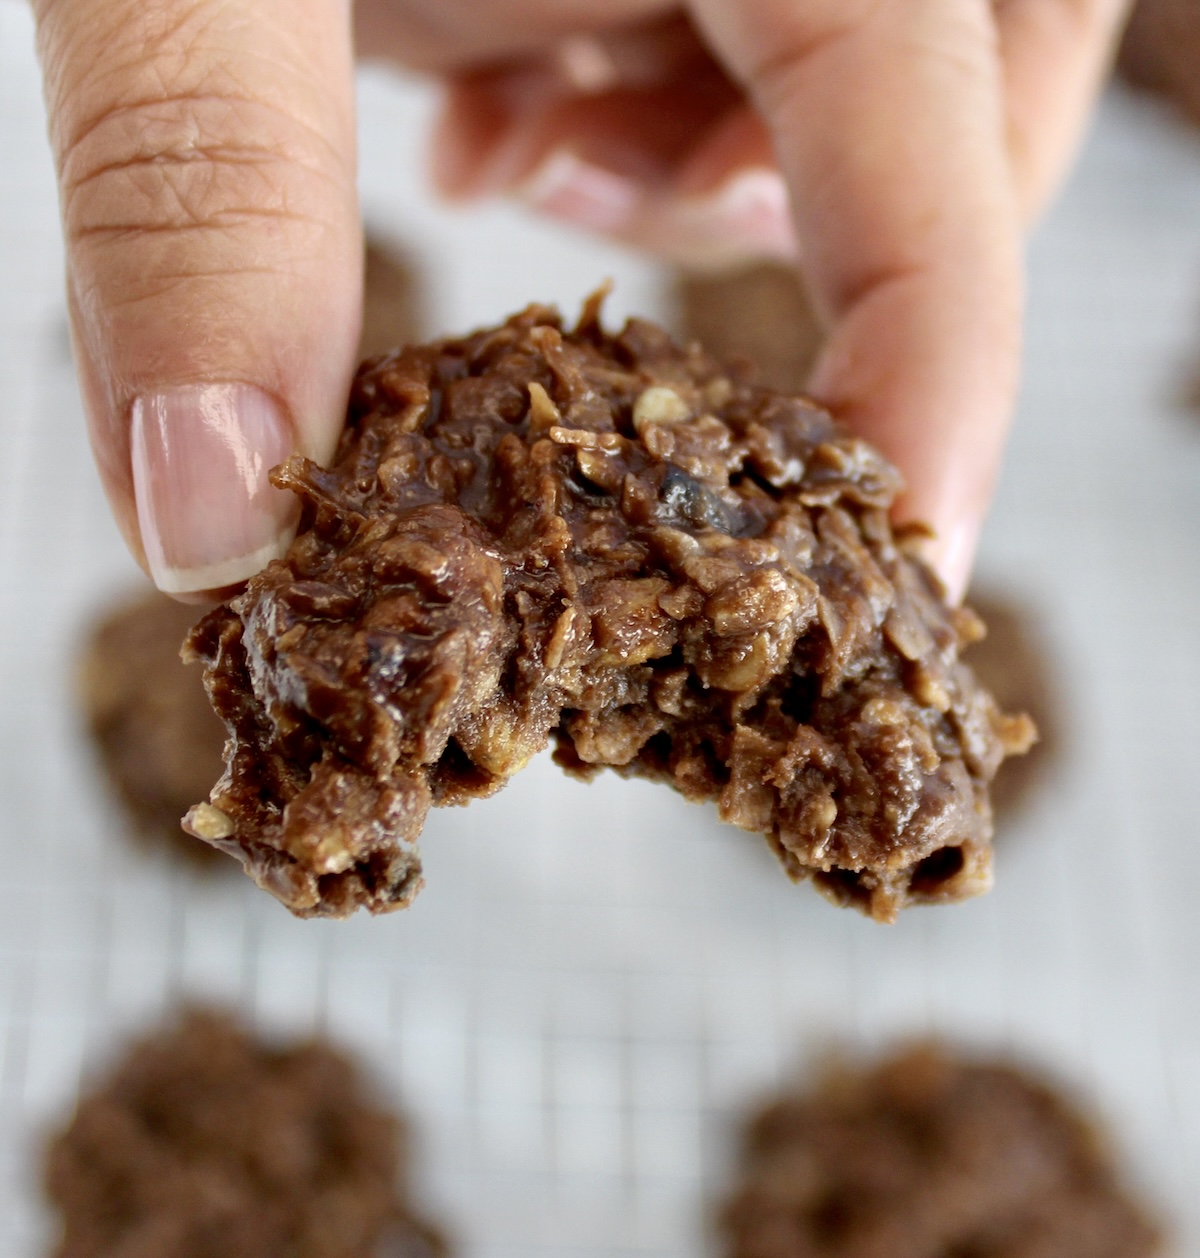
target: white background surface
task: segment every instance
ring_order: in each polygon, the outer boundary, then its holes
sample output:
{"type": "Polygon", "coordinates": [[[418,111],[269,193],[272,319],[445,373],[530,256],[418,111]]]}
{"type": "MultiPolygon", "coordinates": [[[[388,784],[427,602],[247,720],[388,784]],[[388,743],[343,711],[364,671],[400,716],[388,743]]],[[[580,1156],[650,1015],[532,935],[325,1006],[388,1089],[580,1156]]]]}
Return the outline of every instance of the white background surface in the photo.
{"type": "MultiPolygon", "coordinates": [[[[1200,421],[1171,409],[1190,347],[1200,347],[1200,142],[1141,103],[1110,98],[1070,189],[1033,244],[1028,373],[1017,431],[980,568],[1040,610],[1062,671],[1069,758],[1054,784],[1002,846],[994,895],[961,908],[912,911],[890,930],[834,908],[785,880],[761,845],[659,788],[611,779],[584,788],[540,761],[495,800],[434,815],[422,840],[429,885],[412,911],[386,919],[299,923],[237,875],[208,882],[126,847],[77,733],[66,673],[85,617],[133,577],[89,464],[64,336],[56,209],[26,6],[0,0],[0,1256],[32,1258],[47,1242],[35,1184],[38,1133],[67,1110],[83,1072],[183,995],[232,1000],[263,1027],[325,1028],[363,1052],[417,1119],[423,1185],[474,1258],[702,1253],[704,1195],[723,1182],[732,1113],[833,1038],[869,1048],[900,1032],[936,1030],[1029,1055],[1068,1076],[1110,1114],[1133,1164],[1177,1221],[1183,1254],[1200,1254],[1200,544],[1200,421]]],[[[463,330],[538,297],[573,307],[602,276],[619,280],[610,314],[661,309],[661,277],[629,255],[502,210],[451,214],[428,203],[418,174],[424,95],[371,74],[362,81],[363,194],[367,213],[428,260],[430,330],[463,330]]]]}

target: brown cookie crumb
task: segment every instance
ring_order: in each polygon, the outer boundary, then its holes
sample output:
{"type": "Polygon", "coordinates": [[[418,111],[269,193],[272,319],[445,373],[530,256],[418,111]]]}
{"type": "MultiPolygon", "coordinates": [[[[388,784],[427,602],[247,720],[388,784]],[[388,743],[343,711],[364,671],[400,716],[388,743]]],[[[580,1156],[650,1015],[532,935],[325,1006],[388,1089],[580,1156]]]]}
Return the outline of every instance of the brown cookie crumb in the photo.
{"type": "Polygon", "coordinates": [[[207,791],[222,768],[225,730],[206,699],[200,668],[186,666],[180,657],[181,646],[196,618],[197,610],[156,592],[145,592],[114,607],[88,631],[77,666],[76,695],[107,781],[129,815],[134,835],[211,866],[214,850],[185,833],[179,822],[183,812],[207,791]]]}
{"type": "Polygon", "coordinates": [[[372,358],[398,348],[419,338],[421,326],[420,307],[420,287],[414,262],[395,246],[368,235],[365,249],[363,319],[358,354],[359,359],[372,358]]]}
{"type": "Polygon", "coordinates": [[[1054,1258],[1148,1258],[1162,1252],[1162,1236],[1146,1210],[1123,1185],[1109,1151],[1088,1118],[1045,1081],[1006,1062],[963,1059],[944,1046],[925,1044],[901,1051],[870,1068],[833,1070],[813,1091],[782,1096],[753,1116],[744,1133],[740,1185],[719,1212],[720,1252],[730,1258],[1054,1258]]]}
{"type": "Polygon", "coordinates": [[[241,1029],[231,1017],[214,1011],[192,1010],[134,1045],[97,1089],[82,1098],[69,1125],[49,1144],[44,1174],[47,1193],[62,1215],[56,1258],[362,1258],[435,1258],[446,1251],[442,1239],[409,1205],[401,1122],[375,1100],[352,1061],[318,1041],[282,1046],[263,1044],[241,1029]]]}
{"type": "Polygon", "coordinates": [[[347,429],[329,471],[295,457],[272,476],[302,499],[302,526],[293,546],[193,631],[189,648],[205,662],[209,694],[231,733],[226,773],[187,821],[192,832],[240,858],[255,879],[301,916],[390,910],[408,903],[422,884],[415,843],[429,808],[491,794],[553,738],[561,765],[585,777],[602,767],[668,782],[692,800],[715,800],[725,821],[765,835],[792,878],[811,878],[827,896],[889,921],[905,903],[955,901],[989,886],[991,819],[986,787],[1005,755],[1026,749],[1034,734],[1027,718],[1005,717],[957,656],[976,620],[946,608],[937,581],[894,537],[888,514],[899,484],[894,469],[810,402],[754,386],[642,320],[607,334],[594,297],[572,331],[553,309],[534,305],[500,326],[367,363],[355,383],[347,429]]]}
{"type": "Polygon", "coordinates": [[[1060,697],[1055,684],[1056,671],[1034,609],[1003,592],[972,588],[966,600],[986,626],[986,635],[967,649],[964,657],[981,683],[991,693],[1002,710],[1027,711],[1038,728],[1037,742],[1026,755],[1005,760],[989,788],[997,826],[1019,815],[1053,773],[1063,754],[1063,723],[1060,697]]]}
{"type": "Polygon", "coordinates": [[[676,280],[676,296],[684,339],[697,339],[714,358],[729,364],[743,359],[754,365],[756,382],[789,394],[804,391],[824,335],[797,269],[780,263],[761,262],[744,268],[715,272],[679,271],[676,280]]]}
{"type": "Polygon", "coordinates": [[[1200,4],[1195,0],[1139,0],[1128,23],[1118,55],[1118,68],[1123,77],[1133,85],[1159,94],[1168,100],[1187,118],[1200,126],[1200,4]]]}

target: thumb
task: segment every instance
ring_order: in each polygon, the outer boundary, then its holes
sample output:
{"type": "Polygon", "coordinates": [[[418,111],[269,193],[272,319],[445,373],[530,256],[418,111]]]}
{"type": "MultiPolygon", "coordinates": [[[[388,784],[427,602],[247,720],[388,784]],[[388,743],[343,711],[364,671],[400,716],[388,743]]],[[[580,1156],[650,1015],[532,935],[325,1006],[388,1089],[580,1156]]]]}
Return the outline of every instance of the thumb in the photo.
{"type": "Polygon", "coordinates": [[[361,309],[361,243],[355,187],[352,49],[348,0],[244,0],[34,0],[67,249],[68,298],[83,400],[96,459],[114,514],[131,548],[163,590],[178,594],[231,586],[250,576],[285,547],[295,522],[291,496],[269,486],[267,472],[296,450],[324,462],[341,428],[361,309]]]}

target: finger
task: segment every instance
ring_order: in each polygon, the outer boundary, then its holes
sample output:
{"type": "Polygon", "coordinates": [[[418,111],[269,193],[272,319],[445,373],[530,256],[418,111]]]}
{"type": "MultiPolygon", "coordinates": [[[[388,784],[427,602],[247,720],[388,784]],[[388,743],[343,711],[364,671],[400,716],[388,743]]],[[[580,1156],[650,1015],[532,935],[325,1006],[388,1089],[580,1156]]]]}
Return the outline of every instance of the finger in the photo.
{"type": "Polygon", "coordinates": [[[721,94],[679,92],[672,86],[638,89],[619,88],[593,95],[566,91],[539,76],[500,74],[474,77],[455,84],[448,94],[433,147],[435,177],[442,192],[459,197],[524,188],[550,159],[565,150],[594,167],[649,190],[667,179],[695,144],[697,133],[705,134],[722,110],[738,98],[729,84],[721,83],[721,94]]]}
{"type": "Polygon", "coordinates": [[[632,33],[624,34],[621,60],[612,59],[616,83],[586,92],[570,85],[546,63],[462,78],[449,89],[431,150],[435,180],[444,194],[462,198],[506,191],[535,209],[694,266],[719,265],[750,256],[794,257],[795,247],[786,190],[776,165],[771,140],[760,118],[692,34],[676,42],[674,59],[659,58],[647,31],[647,44],[639,57],[632,33]]]}
{"type": "Polygon", "coordinates": [[[909,488],[898,510],[931,523],[940,537],[932,556],[955,594],[965,582],[1009,422],[1018,364],[1021,269],[1019,227],[1011,185],[994,24],[989,6],[980,0],[760,0],[732,7],[714,0],[695,0],[697,18],[768,119],[792,198],[798,242],[812,289],[830,323],[830,337],[814,378],[814,390],[860,433],[881,447],[904,470],[909,488]]]}
{"type": "Polygon", "coordinates": [[[1027,222],[1035,218],[1056,189],[1077,147],[1092,106],[1105,79],[1115,51],[1119,30],[1130,6],[1129,0],[997,0],[996,9],[1008,104],[1009,142],[1022,214],[1027,222]]]}
{"type": "MultiPolygon", "coordinates": [[[[699,62],[708,55],[685,23],[675,22],[566,40],[544,49],[536,66],[472,76],[451,88],[435,145],[435,177],[443,191],[456,197],[513,189],[538,209],[692,263],[723,263],[738,256],[794,256],[786,192],[758,114],[744,109],[710,130],[712,109],[704,116],[696,103],[713,96],[712,81],[699,62]],[[659,119],[665,111],[692,120],[689,151],[664,152],[646,118],[659,119]],[[620,111],[598,98],[619,86],[627,90],[620,111]]],[[[1009,145],[1020,206],[1026,222],[1036,216],[1062,178],[1108,67],[1128,0],[996,0],[1007,104],[1009,145]]]]}
{"type": "Polygon", "coordinates": [[[355,191],[352,57],[349,12],[343,0],[248,1],[236,6],[216,0],[34,0],[67,247],[69,302],[85,410],[105,488],[126,538],[161,588],[177,594],[241,582],[285,546],[293,524],[291,497],[269,487],[266,473],[295,449],[322,461],[330,455],[343,422],[361,309],[361,242],[355,191]]]}
{"type": "Polygon", "coordinates": [[[558,40],[525,57],[453,77],[433,149],[435,177],[444,193],[461,196],[499,191],[527,176],[565,141],[577,154],[586,149],[594,166],[603,160],[610,171],[648,182],[662,174],[711,122],[740,95],[699,41],[691,24],[679,14],[622,29],[558,40]]]}

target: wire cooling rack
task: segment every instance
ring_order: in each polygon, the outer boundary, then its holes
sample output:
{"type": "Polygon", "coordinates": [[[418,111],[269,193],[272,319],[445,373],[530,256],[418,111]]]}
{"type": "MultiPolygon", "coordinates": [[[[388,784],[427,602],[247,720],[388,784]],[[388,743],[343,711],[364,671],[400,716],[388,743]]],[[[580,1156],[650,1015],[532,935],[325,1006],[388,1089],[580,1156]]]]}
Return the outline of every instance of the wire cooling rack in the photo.
{"type": "MultiPolygon", "coordinates": [[[[236,874],[210,881],[128,847],[98,788],[70,706],[69,663],[86,617],[133,578],[91,470],[65,340],[53,189],[25,5],[0,0],[0,978],[0,1255],[34,1258],[48,1234],[37,1191],[37,1140],[68,1109],[80,1080],[129,1035],[185,997],[230,1001],[264,1029],[325,1029],[362,1052],[416,1120],[422,1185],[473,1258],[555,1254],[692,1258],[706,1251],[705,1201],[724,1183],[736,1111],[835,1041],[869,1050],[902,1033],[940,1032],[1044,1062],[1108,1112],[1133,1167],[1175,1221],[1182,1254],[1200,1253],[1200,814],[1200,421],[1173,410],[1191,344],[1200,344],[1200,143],[1153,108],[1119,95],[1107,101],[1072,187],[1033,242],[1028,374],[1015,439],[980,567],[1039,613],[1062,678],[1062,717],[1070,752],[1052,784],[1001,842],[996,892],[962,908],[913,911],[883,929],[787,883],[762,845],[658,787],[606,778],[585,788],[540,760],[494,800],[433,815],[422,841],[429,884],[412,911],[386,919],[299,923],[236,874]]],[[[662,277],[633,257],[502,209],[448,214],[421,192],[419,136],[430,98],[372,72],[361,78],[364,205],[426,263],[430,329],[475,326],[537,296],[572,307],[604,275],[618,279],[612,314],[662,309],[662,277]]]]}

